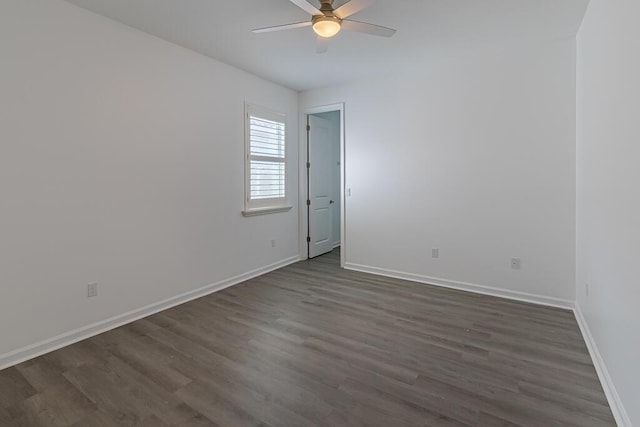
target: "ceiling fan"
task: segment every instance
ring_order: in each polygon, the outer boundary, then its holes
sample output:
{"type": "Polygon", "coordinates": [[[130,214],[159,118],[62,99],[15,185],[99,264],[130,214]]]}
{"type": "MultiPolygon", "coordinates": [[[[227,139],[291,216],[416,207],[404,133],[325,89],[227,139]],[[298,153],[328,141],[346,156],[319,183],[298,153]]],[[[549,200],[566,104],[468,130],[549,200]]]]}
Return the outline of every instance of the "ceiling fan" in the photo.
{"type": "Polygon", "coordinates": [[[396,30],[382,26],[346,19],[350,16],[373,4],[376,0],[351,0],[336,9],[332,8],[334,0],[319,0],[321,4],[319,9],[309,3],[305,0],[289,0],[293,3],[313,16],[311,20],[302,22],[256,29],[253,30],[254,33],[263,33],[311,26],[317,35],[317,53],[323,53],[327,51],[327,40],[335,35],[342,29],[360,32],[373,35],[387,37],[393,36],[396,30]]]}

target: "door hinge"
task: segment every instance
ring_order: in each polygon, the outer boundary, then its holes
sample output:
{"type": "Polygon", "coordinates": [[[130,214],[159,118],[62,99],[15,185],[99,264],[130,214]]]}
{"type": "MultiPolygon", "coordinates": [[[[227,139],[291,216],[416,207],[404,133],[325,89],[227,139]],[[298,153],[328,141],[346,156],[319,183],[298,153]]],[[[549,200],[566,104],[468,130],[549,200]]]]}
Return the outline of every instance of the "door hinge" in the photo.
{"type": "Polygon", "coordinates": [[[308,198],[306,202],[308,207],[309,206],[311,205],[311,202],[308,198]]]}
{"type": "Polygon", "coordinates": [[[311,241],[311,240],[310,236],[307,236],[307,242],[310,243],[311,241]]]}
{"type": "Polygon", "coordinates": [[[309,124],[307,124],[306,129],[308,131],[310,131],[311,128],[309,124]]]}
{"type": "Polygon", "coordinates": [[[310,168],[311,165],[310,162],[307,162],[306,165],[307,168],[310,168]]]}

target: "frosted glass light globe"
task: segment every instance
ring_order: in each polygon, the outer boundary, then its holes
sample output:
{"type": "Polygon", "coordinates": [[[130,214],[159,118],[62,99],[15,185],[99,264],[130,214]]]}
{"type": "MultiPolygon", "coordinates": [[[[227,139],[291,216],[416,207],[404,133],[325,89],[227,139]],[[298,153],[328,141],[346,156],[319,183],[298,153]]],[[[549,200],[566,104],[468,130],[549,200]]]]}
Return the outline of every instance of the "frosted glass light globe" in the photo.
{"type": "Polygon", "coordinates": [[[328,38],[335,36],[339,32],[341,28],[340,21],[336,18],[325,16],[314,19],[313,25],[313,29],[316,34],[321,37],[328,38]]]}

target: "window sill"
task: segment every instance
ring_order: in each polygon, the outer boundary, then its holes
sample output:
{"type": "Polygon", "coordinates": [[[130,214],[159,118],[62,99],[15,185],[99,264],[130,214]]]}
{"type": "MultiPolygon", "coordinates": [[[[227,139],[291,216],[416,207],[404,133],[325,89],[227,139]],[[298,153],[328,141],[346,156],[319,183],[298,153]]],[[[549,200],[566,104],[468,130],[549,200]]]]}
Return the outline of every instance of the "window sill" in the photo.
{"type": "Polygon", "coordinates": [[[283,206],[281,207],[275,207],[259,208],[247,210],[242,211],[242,215],[246,217],[278,213],[286,212],[291,210],[293,206],[283,206]]]}

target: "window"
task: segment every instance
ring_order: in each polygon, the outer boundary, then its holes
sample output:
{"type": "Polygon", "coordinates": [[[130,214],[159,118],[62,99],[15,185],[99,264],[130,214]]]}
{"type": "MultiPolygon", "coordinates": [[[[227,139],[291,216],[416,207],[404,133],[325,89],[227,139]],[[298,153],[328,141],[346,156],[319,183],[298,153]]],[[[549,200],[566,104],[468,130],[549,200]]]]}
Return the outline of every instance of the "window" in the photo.
{"type": "Polygon", "coordinates": [[[286,183],[286,153],[285,149],[286,133],[286,116],[257,106],[246,104],[245,145],[245,209],[242,213],[246,216],[287,211],[292,208],[288,205],[286,183]]]}

